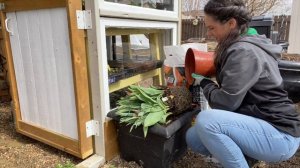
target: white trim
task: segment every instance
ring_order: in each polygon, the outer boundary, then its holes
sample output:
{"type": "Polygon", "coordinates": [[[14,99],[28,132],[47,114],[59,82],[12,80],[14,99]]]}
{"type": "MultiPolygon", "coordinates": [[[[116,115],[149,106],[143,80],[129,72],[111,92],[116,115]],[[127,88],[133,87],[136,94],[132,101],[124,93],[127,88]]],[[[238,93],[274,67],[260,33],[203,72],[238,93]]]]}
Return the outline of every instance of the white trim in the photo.
{"type": "Polygon", "coordinates": [[[101,45],[100,46],[98,54],[99,54],[98,59],[99,68],[100,82],[100,89],[101,93],[100,94],[102,99],[101,102],[101,107],[102,123],[106,122],[105,121],[106,115],[109,111],[110,110],[109,95],[108,75],[107,57],[106,40],[105,28],[105,24],[100,20],[100,37],[99,41],[101,45]]]}
{"type": "Polygon", "coordinates": [[[179,4],[178,0],[174,0],[174,10],[172,11],[154,9],[148,8],[140,7],[129,5],[111,2],[108,2],[104,0],[100,0],[99,4],[100,8],[100,15],[109,16],[115,16],[129,18],[147,19],[154,20],[170,20],[177,21],[179,14],[178,15],[179,8],[178,10],[179,4]]]}
{"type": "Polygon", "coordinates": [[[81,162],[74,167],[79,168],[98,168],[104,165],[105,164],[105,160],[104,157],[100,156],[96,154],[93,155],[86,159],[81,162]]]}
{"type": "Polygon", "coordinates": [[[101,90],[101,98],[104,98],[101,100],[102,104],[102,119],[104,119],[106,115],[110,110],[109,97],[109,85],[107,81],[108,81],[107,63],[107,56],[106,58],[107,53],[106,46],[106,36],[105,29],[109,27],[133,28],[137,29],[141,28],[154,29],[171,29],[172,31],[172,45],[176,45],[177,43],[177,23],[171,22],[146,21],[144,20],[134,20],[126,19],[110,18],[100,17],[100,31],[101,33],[99,37],[103,37],[104,38],[100,38],[100,43],[102,44],[101,46],[99,55],[102,55],[99,57],[99,69],[101,86],[103,86],[103,90],[99,89],[101,90]]]}
{"type": "Polygon", "coordinates": [[[104,128],[105,114],[102,113],[103,109],[102,104],[105,97],[102,97],[103,87],[103,82],[100,81],[103,80],[100,75],[100,70],[101,70],[99,62],[99,57],[101,57],[101,53],[99,49],[101,48],[101,44],[100,29],[99,9],[99,5],[98,1],[86,1],[86,9],[91,10],[92,12],[92,24],[94,25],[92,29],[87,30],[87,34],[88,36],[87,40],[88,48],[89,77],[91,88],[92,107],[93,119],[100,122],[99,127],[99,136],[95,136],[95,153],[100,156],[104,158],[105,156],[105,145],[104,128]]]}
{"type": "MultiPolygon", "coordinates": [[[[153,21],[140,20],[126,19],[110,18],[106,17],[100,17],[100,21],[102,26],[109,27],[116,27],[133,28],[138,29],[138,28],[157,29],[170,29],[177,30],[177,23],[175,22],[171,22],[153,21]]],[[[172,37],[175,37],[176,39],[176,35],[172,37]]],[[[177,34],[177,31],[176,32],[177,34]]]]}
{"type": "Polygon", "coordinates": [[[300,29],[299,31],[300,23],[300,12],[299,10],[300,6],[300,2],[299,0],[295,0],[293,1],[292,10],[291,21],[289,37],[289,42],[288,53],[299,54],[300,54],[300,29]]]}

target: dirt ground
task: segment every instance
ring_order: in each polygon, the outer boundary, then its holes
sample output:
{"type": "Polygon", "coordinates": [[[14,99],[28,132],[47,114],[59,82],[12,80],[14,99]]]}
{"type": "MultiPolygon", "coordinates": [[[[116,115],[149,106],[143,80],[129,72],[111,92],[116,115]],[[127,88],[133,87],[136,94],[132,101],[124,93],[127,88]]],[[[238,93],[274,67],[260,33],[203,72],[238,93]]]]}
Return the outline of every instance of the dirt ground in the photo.
{"type": "MultiPolygon", "coordinates": [[[[10,103],[0,103],[0,168],[48,168],[55,167],[59,164],[63,165],[69,162],[75,165],[82,161],[82,160],[75,157],[66,153],[56,149],[15,132],[14,123],[12,118],[10,103]]],[[[172,167],[175,168],[214,168],[221,167],[215,163],[213,159],[203,157],[190,151],[188,151],[182,158],[174,163],[172,167]]],[[[259,168],[279,168],[283,167],[288,168],[300,168],[300,151],[294,157],[287,161],[277,164],[269,164],[261,163],[259,168]]],[[[139,168],[141,167],[134,162],[127,162],[123,160],[117,157],[112,160],[108,162],[100,168],[139,168]]],[[[298,109],[300,112],[300,102],[298,105],[298,109]]]]}
{"type": "Polygon", "coordinates": [[[10,103],[0,103],[0,168],[43,168],[54,167],[59,164],[64,164],[68,162],[68,161],[72,163],[76,164],[82,160],[80,160],[70,155],[49,146],[27,137],[20,134],[15,131],[13,119],[11,112],[10,103]]]}

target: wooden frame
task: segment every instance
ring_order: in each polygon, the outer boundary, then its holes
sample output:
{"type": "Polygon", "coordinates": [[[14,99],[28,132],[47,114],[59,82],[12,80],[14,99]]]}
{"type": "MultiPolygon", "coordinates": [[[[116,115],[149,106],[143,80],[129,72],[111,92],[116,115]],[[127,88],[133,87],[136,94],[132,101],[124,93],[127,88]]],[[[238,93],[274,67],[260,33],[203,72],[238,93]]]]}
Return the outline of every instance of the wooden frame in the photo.
{"type": "Polygon", "coordinates": [[[132,77],[122,80],[121,80],[118,82],[114,83],[109,86],[109,91],[110,93],[115,91],[119,90],[128,86],[136,83],[150,78],[153,77],[159,81],[154,81],[158,84],[162,84],[162,80],[160,80],[161,73],[161,69],[160,68],[158,69],[152,70],[148,72],[136,75],[132,77]]]}
{"type": "Polygon", "coordinates": [[[70,44],[74,83],[77,121],[78,135],[78,140],[71,139],[67,137],[22,121],[19,98],[18,94],[16,78],[14,68],[12,51],[11,50],[9,34],[5,29],[4,24],[2,24],[2,33],[4,40],[5,56],[6,54],[8,65],[8,70],[10,85],[10,89],[14,105],[16,125],[17,131],[23,134],[43,142],[81,158],[85,158],[93,153],[92,137],[86,137],[86,122],[91,119],[88,75],[87,52],[85,47],[85,31],[77,29],[76,14],[76,10],[82,10],[82,0],[12,0],[8,1],[4,1],[6,9],[0,13],[1,23],[4,23],[6,18],[5,12],[40,9],[44,9],[60,7],[66,7],[68,17],[70,44]]]}
{"type": "MultiPolygon", "coordinates": [[[[108,144],[107,138],[104,133],[113,129],[109,127],[113,125],[107,120],[106,115],[110,111],[109,100],[109,93],[114,90],[117,90],[131,83],[135,83],[145,79],[157,76],[158,78],[161,73],[161,69],[157,69],[141,74],[132,77],[113,84],[109,87],[108,81],[106,39],[106,35],[128,35],[134,33],[140,34],[145,33],[156,33],[160,32],[160,29],[172,30],[171,39],[172,37],[171,45],[177,45],[177,22],[163,22],[139,20],[122,19],[114,18],[107,18],[99,17],[99,3],[95,2],[86,2],[86,9],[92,9],[92,23],[96,28],[88,31],[89,65],[90,76],[94,77],[90,78],[91,88],[91,94],[93,103],[93,113],[94,119],[100,122],[99,129],[100,135],[95,137],[95,146],[96,154],[104,157],[109,158],[113,155],[111,151],[116,151],[114,145],[116,145],[115,141],[108,144]],[[111,146],[104,146],[109,144],[111,146]],[[122,29],[118,28],[122,26],[122,29]]],[[[153,36],[153,42],[158,43],[158,36],[153,36]]],[[[156,48],[150,52],[157,52],[156,48]]]]}

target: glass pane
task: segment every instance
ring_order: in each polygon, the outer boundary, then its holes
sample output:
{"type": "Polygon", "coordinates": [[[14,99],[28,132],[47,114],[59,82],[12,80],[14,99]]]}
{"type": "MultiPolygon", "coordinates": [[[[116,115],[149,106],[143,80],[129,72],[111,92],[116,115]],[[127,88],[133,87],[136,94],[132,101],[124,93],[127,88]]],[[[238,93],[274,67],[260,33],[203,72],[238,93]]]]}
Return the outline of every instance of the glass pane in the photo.
{"type": "Polygon", "coordinates": [[[123,4],[135,6],[147,8],[162,10],[174,11],[174,0],[106,0],[104,1],[118,3],[123,4]]]}
{"type": "MultiPolygon", "coordinates": [[[[108,73],[109,84],[117,82],[120,80],[124,79],[162,67],[164,58],[163,46],[172,44],[172,29],[140,29],[118,28],[107,28],[106,31],[116,35],[112,35],[106,36],[107,55],[108,65],[108,73]],[[160,55],[160,59],[158,59],[158,54],[160,55]],[[125,34],[123,35],[117,35],[119,34],[125,34]]],[[[126,88],[110,93],[110,109],[117,107],[117,101],[122,97],[126,96],[126,88]]],[[[153,79],[151,78],[144,81],[140,81],[138,84],[145,87],[153,85],[153,79]]]]}
{"type": "Polygon", "coordinates": [[[127,78],[143,72],[151,70],[157,68],[154,64],[155,56],[152,56],[150,52],[150,42],[148,37],[144,34],[133,34],[129,35],[124,35],[108,36],[107,39],[109,48],[107,49],[108,53],[108,60],[109,72],[109,76],[114,78],[108,83],[113,83],[123,78],[127,78]],[[143,66],[147,63],[153,65],[145,69],[143,66]],[[116,75],[119,77],[114,77],[116,75]]]}
{"type": "Polygon", "coordinates": [[[107,36],[107,44],[108,48],[107,49],[109,72],[109,84],[116,82],[121,79],[131,77],[131,76],[158,68],[159,64],[158,60],[156,59],[156,55],[151,54],[151,48],[160,46],[156,46],[149,41],[149,35],[145,34],[132,34],[130,35],[125,35],[107,36]]]}

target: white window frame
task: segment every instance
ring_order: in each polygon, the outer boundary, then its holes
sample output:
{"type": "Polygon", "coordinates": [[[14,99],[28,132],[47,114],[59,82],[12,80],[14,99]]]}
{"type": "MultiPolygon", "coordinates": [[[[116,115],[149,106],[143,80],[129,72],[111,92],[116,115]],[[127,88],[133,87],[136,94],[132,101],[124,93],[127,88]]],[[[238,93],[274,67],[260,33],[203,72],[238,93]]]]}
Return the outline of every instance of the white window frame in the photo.
{"type": "Polygon", "coordinates": [[[106,34],[106,28],[112,27],[125,28],[144,29],[142,28],[149,29],[164,29],[171,30],[172,32],[172,38],[171,45],[176,45],[177,43],[177,34],[178,36],[177,23],[175,22],[164,22],[154,21],[136,20],[124,19],[112,18],[100,17],[100,42],[101,46],[100,51],[101,56],[98,59],[100,67],[98,68],[102,69],[99,71],[100,75],[100,81],[102,81],[103,82],[99,85],[104,87],[103,88],[101,95],[102,100],[102,110],[105,110],[102,113],[104,119],[105,117],[110,110],[109,87],[108,80],[107,61],[107,57],[106,34]]]}
{"type": "Polygon", "coordinates": [[[157,20],[174,21],[178,21],[179,15],[179,0],[174,0],[174,10],[172,11],[154,9],[135,6],[117,3],[112,2],[108,2],[104,0],[99,0],[100,15],[103,16],[110,16],[126,18],[144,19],[151,20],[157,20]]]}

